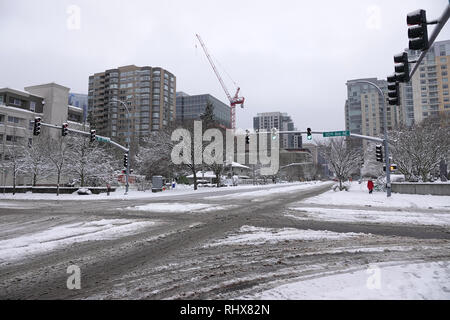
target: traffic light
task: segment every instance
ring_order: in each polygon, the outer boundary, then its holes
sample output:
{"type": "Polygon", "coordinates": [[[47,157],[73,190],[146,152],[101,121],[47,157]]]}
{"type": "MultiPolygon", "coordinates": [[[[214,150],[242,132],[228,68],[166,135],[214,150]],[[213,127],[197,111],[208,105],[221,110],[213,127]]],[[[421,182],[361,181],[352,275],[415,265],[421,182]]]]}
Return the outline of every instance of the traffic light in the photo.
{"type": "Polygon", "coordinates": [[[96,139],[96,130],[90,130],[90,142],[94,142],[96,139]]]}
{"type": "MultiPolygon", "coordinates": [[[[397,169],[397,165],[395,164],[391,164],[390,167],[390,172],[395,172],[397,169]]],[[[386,165],[383,165],[383,171],[386,171],[386,165]]]]}
{"type": "Polygon", "coordinates": [[[41,126],[41,119],[40,117],[36,117],[34,122],[34,126],[33,135],[38,136],[40,134],[41,126]]]}
{"type": "Polygon", "coordinates": [[[382,149],[382,145],[376,145],[376,160],[379,162],[383,162],[383,156],[382,149]]]}
{"type": "Polygon", "coordinates": [[[246,144],[249,144],[249,132],[250,131],[246,130],[246,135],[245,140],[246,144]]]}
{"type": "Polygon", "coordinates": [[[388,101],[389,105],[395,105],[399,106],[400,104],[400,92],[399,83],[397,82],[393,82],[391,81],[398,78],[394,75],[389,77],[388,78],[388,101]]]}
{"type": "Polygon", "coordinates": [[[312,140],[312,137],[311,128],[307,128],[307,140],[312,140]]]}
{"type": "Polygon", "coordinates": [[[126,152],[124,155],[123,164],[126,169],[128,166],[128,155],[126,152]]]}
{"type": "Polygon", "coordinates": [[[421,9],[410,13],[407,16],[407,23],[409,27],[408,30],[409,45],[409,49],[414,50],[427,50],[429,47],[429,43],[427,27],[426,11],[421,9]]]}
{"type": "Polygon", "coordinates": [[[410,81],[409,72],[410,74],[408,59],[408,53],[404,52],[394,56],[394,61],[396,64],[395,66],[396,78],[398,82],[403,82],[405,83],[410,81]]]}
{"type": "Polygon", "coordinates": [[[63,123],[62,126],[62,136],[66,136],[68,133],[68,123],[63,123]]]}
{"type": "Polygon", "coordinates": [[[272,140],[276,140],[277,138],[278,130],[276,128],[272,128],[272,140]]]}

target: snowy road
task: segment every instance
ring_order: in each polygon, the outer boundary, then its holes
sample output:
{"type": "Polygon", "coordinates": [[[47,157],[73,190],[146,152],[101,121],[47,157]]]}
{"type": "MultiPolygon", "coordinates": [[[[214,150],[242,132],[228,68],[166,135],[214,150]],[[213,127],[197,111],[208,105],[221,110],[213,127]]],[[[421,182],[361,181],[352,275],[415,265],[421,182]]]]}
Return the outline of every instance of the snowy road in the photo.
{"type": "Polygon", "coordinates": [[[0,207],[0,298],[39,299],[229,299],[242,298],[246,299],[377,298],[427,298],[450,299],[450,234],[448,212],[444,207],[436,209],[399,207],[382,205],[378,208],[336,203],[334,209],[323,202],[331,183],[311,183],[297,185],[214,190],[195,193],[183,193],[130,200],[62,201],[45,200],[25,201],[2,200],[0,207]],[[81,289],[69,290],[66,285],[68,276],[67,266],[78,265],[81,272],[81,289]]]}

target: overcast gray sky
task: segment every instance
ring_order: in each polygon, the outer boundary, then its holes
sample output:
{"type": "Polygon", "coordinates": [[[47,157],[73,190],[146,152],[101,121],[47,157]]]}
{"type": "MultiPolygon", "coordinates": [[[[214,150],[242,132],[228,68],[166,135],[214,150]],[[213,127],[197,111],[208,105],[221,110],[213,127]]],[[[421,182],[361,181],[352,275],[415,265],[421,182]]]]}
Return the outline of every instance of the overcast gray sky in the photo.
{"type": "MultiPolygon", "coordinates": [[[[160,66],[177,75],[177,90],[192,94],[210,93],[226,103],[226,97],[195,37],[195,32],[201,35],[211,53],[240,86],[242,95],[246,98],[245,109],[237,109],[237,127],[252,127],[252,117],[259,112],[280,111],[290,113],[298,129],[310,128],[331,130],[344,128],[344,105],[346,97],[346,80],[367,77],[385,78],[394,71],[393,56],[407,47],[406,14],[417,9],[425,9],[429,19],[439,18],[449,0],[374,0],[272,1],[224,0],[218,1],[146,0],[98,0],[94,1],[60,0],[0,0],[0,27],[1,51],[0,87],[9,87],[23,90],[24,86],[54,82],[70,87],[72,92],[87,93],[89,75],[127,64],[160,66]]],[[[450,39],[450,26],[446,25],[437,40],[450,39]]],[[[234,92],[233,84],[226,73],[222,72],[230,91],[234,92]]]]}

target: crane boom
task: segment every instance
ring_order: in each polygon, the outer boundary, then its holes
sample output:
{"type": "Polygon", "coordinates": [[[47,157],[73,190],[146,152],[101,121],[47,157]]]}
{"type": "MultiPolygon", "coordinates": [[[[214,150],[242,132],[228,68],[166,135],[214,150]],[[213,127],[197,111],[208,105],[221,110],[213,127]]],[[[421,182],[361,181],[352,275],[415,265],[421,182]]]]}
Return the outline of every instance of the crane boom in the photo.
{"type": "Polygon", "coordinates": [[[201,35],[196,34],[196,36],[198,39],[204,51],[206,56],[216,75],[220,83],[228,98],[231,104],[232,101],[232,98],[228,91],[228,90],[216,67],[205,45],[200,36],[201,35]]]}
{"type": "Polygon", "coordinates": [[[235,129],[236,119],[236,115],[235,106],[239,104],[243,108],[244,103],[245,99],[244,97],[239,97],[239,94],[240,88],[238,87],[234,97],[231,96],[227,88],[210,55],[205,45],[200,36],[200,35],[196,34],[197,39],[198,39],[209,62],[225,93],[230,103],[231,111],[231,125],[232,129],[235,129]]]}

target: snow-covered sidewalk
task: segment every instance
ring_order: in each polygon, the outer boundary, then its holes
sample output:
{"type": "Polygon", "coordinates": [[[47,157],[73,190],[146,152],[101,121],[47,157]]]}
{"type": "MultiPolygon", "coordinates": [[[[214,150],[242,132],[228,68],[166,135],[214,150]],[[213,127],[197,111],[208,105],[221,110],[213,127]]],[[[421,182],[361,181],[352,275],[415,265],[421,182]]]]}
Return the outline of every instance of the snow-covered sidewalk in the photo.
{"type": "Polygon", "coordinates": [[[405,263],[390,265],[385,263],[369,265],[367,269],[361,270],[348,270],[343,273],[314,275],[313,278],[294,279],[291,283],[283,284],[256,294],[240,297],[239,299],[297,300],[304,299],[347,299],[351,300],[402,299],[442,299],[446,300],[450,299],[450,261],[440,261],[439,262],[405,263]]]}
{"type": "Polygon", "coordinates": [[[433,225],[437,226],[450,227],[450,213],[419,212],[397,211],[372,210],[350,209],[329,208],[315,207],[305,207],[293,207],[289,210],[295,210],[294,214],[287,214],[286,216],[301,220],[337,221],[344,222],[380,223],[401,224],[428,225],[433,225]]]}
{"type": "MultiPolygon", "coordinates": [[[[216,193],[224,191],[237,191],[237,190],[245,192],[254,189],[268,189],[274,192],[281,187],[292,187],[293,189],[304,188],[320,182],[296,182],[292,183],[285,183],[262,185],[243,185],[217,188],[211,187],[212,188],[201,187],[197,190],[193,190],[193,186],[181,185],[177,185],[175,189],[167,190],[162,192],[152,193],[151,190],[144,191],[130,190],[126,196],[124,193],[124,189],[120,188],[113,192],[112,191],[108,197],[106,193],[86,195],[70,194],[62,194],[58,196],[54,194],[26,193],[6,194],[0,193],[0,200],[82,200],[123,200],[140,199],[166,197],[181,195],[194,194],[216,193]]],[[[262,191],[255,191],[261,194],[267,194],[268,191],[264,190],[262,191]]]]}
{"type": "Polygon", "coordinates": [[[232,194],[233,195],[224,195],[207,197],[206,199],[211,200],[217,200],[226,198],[229,199],[241,199],[245,198],[249,199],[253,199],[254,202],[259,200],[256,198],[260,198],[277,194],[283,194],[308,189],[325,185],[331,182],[310,181],[312,182],[306,182],[298,183],[294,185],[287,185],[282,187],[281,188],[279,184],[277,188],[273,188],[278,185],[271,185],[271,188],[268,189],[249,192],[232,194]]]}
{"type": "Polygon", "coordinates": [[[369,195],[366,184],[358,184],[358,182],[353,182],[349,191],[335,192],[331,190],[315,197],[309,198],[303,201],[303,203],[311,204],[334,205],[350,205],[361,206],[382,207],[397,208],[440,209],[446,209],[450,212],[450,196],[417,195],[407,194],[392,193],[391,197],[387,198],[385,192],[375,192],[369,195]]]}

